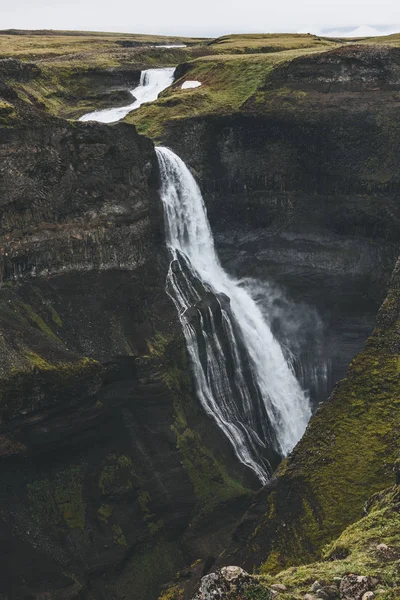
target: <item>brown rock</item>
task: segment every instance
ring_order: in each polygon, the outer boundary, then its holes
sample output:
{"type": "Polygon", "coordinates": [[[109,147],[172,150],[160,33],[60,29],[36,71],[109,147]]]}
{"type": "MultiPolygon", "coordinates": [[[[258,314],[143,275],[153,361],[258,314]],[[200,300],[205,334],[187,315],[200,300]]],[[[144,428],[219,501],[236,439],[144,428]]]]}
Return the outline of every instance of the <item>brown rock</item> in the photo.
{"type": "Polygon", "coordinates": [[[376,585],[376,580],[371,577],[352,575],[353,574],[343,577],[340,586],[340,600],[363,600],[364,593],[371,591],[376,585]]]}

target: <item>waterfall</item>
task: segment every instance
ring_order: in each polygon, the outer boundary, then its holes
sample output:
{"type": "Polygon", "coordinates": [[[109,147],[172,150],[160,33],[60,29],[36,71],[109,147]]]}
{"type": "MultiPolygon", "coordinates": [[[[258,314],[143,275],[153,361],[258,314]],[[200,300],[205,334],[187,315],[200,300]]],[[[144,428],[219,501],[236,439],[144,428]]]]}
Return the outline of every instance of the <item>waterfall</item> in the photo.
{"type": "Polygon", "coordinates": [[[191,361],[199,399],[204,409],[214,420],[230,441],[239,460],[253,471],[262,483],[267,483],[271,473],[268,457],[268,449],[272,449],[282,457],[288,454],[303,435],[311,414],[310,402],[285,358],[282,348],[273,335],[258,305],[244,286],[226,273],[219,262],[202,195],[193,177],[183,161],[168,148],[156,147],[161,177],[161,194],[165,215],[167,244],[172,258],[167,278],[167,290],[178,311],[191,361]]]}
{"type": "Polygon", "coordinates": [[[175,68],[159,68],[155,69],[150,69],[142,71],[139,86],[130,91],[135,99],[133,103],[124,107],[107,109],[93,112],[84,115],[78,120],[83,121],[96,121],[104,123],[112,123],[121,120],[129,113],[139,108],[143,103],[155,101],[160,93],[173,83],[175,68]]]}

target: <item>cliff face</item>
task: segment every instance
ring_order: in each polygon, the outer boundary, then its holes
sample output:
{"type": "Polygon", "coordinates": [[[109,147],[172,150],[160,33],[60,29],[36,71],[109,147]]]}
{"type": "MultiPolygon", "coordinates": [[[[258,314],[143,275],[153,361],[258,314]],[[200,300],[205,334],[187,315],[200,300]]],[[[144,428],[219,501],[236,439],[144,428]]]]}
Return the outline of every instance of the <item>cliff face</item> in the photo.
{"type": "Polygon", "coordinates": [[[320,556],[323,546],[359,518],[369,496],[394,482],[392,467],[398,455],[398,391],[399,263],[390,277],[398,252],[399,218],[399,140],[397,126],[400,108],[397,99],[400,53],[396,50],[351,47],[312,57],[302,57],[276,69],[256,95],[245,103],[241,114],[186,119],[166,125],[166,141],[189,162],[201,181],[221,256],[228,269],[243,275],[252,275],[284,285],[292,298],[316,305],[329,333],[326,338],[328,351],[334,362],[333,379],[338,379],[347,372],[347,363],[362,347],[374,322],[373,311],[383,300],[374,331],[360,354],[351,362],[346,379],[335,386],[328,402],[317,411],[299,445],[277,471],[276,479],[255,497],[254,503],[241,522],[219,564],[235,564],[273,574],[290,565],[298,565],[320,556]]]}
{"type": "MultiPolygon", "coordinates": [[[[255,277],[283,290],[283,300],[316,307],[323,325],[323,345],[331,362],[328,390],[345,375],[348,363],[361,348],[373,328],[374,320],[397,256],[400,226],[398,198],[399,190],[399,138],[397,128],[400,107],[396,95],[400,58],[398,49],[373,48],[351,46],[312,56],[297,58],[272,70],[261,87],[244,103],[239,113],[175,119],[165,122],[164,141],[186,160],[198,178],[206,200],[209,216],[223,263],[232,272],[244,277],[255,277]]],[[[318,400],[326,399],[327,389],[316,395],[318,400]]]]}
{"type": "MultiPolygon", "coordinates": [[[[157,196],[157,171],[152,144],[127,125],[106,126],[66,122],[43,115],[33,104],[24,103],[5,79],[0,81],[0,280],[0,453],[3,487],[0,493],[1,552],[3,557],[1,592],[6,600],[48,597],[53,599],[156,598],[161,585],[184,566],[202,558],[196,572],[206,571],[225,548],[222,560],[273,571],[317,556],[321,547],[359,517],[363,501],[392,481],[391,469],[398,447],[398,267],[379,317],[377,329],[327,403],[316,414],[299,446],[281,467],[275,480],[257,495],[237,529],[236,522],[248,507],[256,483],[238,464],[229,445],[197,404],[176,313],[164,290],[166,266],[161,208],[157,196]]],[[[304,57],[278,68],[237,114],[185,119],[167,125],[165,140],[190,164],[202,185],[221,258],[229,271],[271,282],[259,295],[276,317],[276,335],[304,334],[299,349],[309,358],[319,352],[333,363],[328,388],[341,376],[370,333],[399,249],[397,97],[397,52],[348,48],[315,57],[304,57]],[[311,323],[313,334],[303,333],[311,323]]],[[[14,77],[26,83],[35,68],[23,66],[14,77]]],[[[315,390],[315,401],[327,399],[328,389],[315,390]]]]}
{"type": "Polygon", "coordinates": [[[0,345],[0,452],[2,487],[0,495],[0,544],[3,563],[0,586],[3,599],[49,598],[155,598],[160,585],[189,560],[219,553],[255,482],[237,464],[230,447],[197,404],[175,308],[164,292],[167,265],[155,154],[151,141],[137,135],[133,126],[70,123],[49,117],[17,98],[11,87],[2,86],[7,111],[0,133],[0,345]]]}

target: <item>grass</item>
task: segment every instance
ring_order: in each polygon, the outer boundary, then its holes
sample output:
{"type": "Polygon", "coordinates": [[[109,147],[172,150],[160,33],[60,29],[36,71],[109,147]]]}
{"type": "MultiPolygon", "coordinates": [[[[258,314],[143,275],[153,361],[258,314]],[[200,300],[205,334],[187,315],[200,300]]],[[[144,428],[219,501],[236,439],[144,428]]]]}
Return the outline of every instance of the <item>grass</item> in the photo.
{"type": "Polygon", "coordinates": [[[122,43],[134,43],[144,45],[169,44],[194,44],[203,43],[202,39],[185,37],[111,33],[89,32],[56,31],[20,32],[20,34],[12,34],[8,31],[2,31],[0,35],[0,58],[17,58],[21,60],[40,60],[63,56],[74,53],[93,53],[121,48],[122,43]]]}
{"type": "MultiPolygon", "coordinates": [[[[114,43],[109,47],[103,43],[92,42],[86,47],[82,45],[82,39],[75,43],[71,35],[72,44],[67,49],[62,45],[60,55],[46,56],[36,60],[37,70],[33,77],[13,79],[9,72],[4,75],[5,82],[16,91],[21,99],[40,107],[54,115],[66,118],[77,118],[83,114],[99,108],[105,108],[115,105],[111,96],[108,100],[106,92],[111,88],[115,89],[135,87],[127,85],[126,80],[134,80],[134,74],[144,69],[162,67],[173,67],[183,62],[190,61],[211,51],[203,46],[167,49],[146,47],[130,48],[122,48],[114,43]],[[123,74],[118,78],[119,69],[123,74]],[[104,82],[100,79],[104,72],[104,82]]],[[[11,109],[0,105],[0,124],[12,124],[13,115],[11,109]]],[[[36,50],[31,55],[16,53],[17,58],[28,58],[32,60],[37,57],[36,50]]],[[[0,34],[0,58],[2,37],[0,34]]],[[[10,51],[9,56],[15,56],[10,51]]]]}
{"type": "Polygon", "coordinates": [[[400,556],[400,487],[396,486],[374,496],[369,503],[368,513],[358,521],[347,528],[336,541],[325,547],[322,561],[288,569],[274,576],[262,575],[260,580],[263,585],[267,586],[278,582],[283,584],[287,587],[287,591],[279,596],[283,600],[295,600],[303,598],[305,593],[309,592],[313,582],[317,580],[323,585],[335,585],[335,578],[340,578],[349,573],[374,577],[378,579],[378,588],[385,591],[379,597],[386,600],[398,598],[400,591],[400,579],[398,569],[398,564],[400,556]],[[389,550],[380,551],[376,548],[381,544],[385,544],[389,550]]]}
{"type": "Polygon", "coordinates": [[[400,33],[390,35],[386,36],[375,37],[363,39],[359,40],[358,44],[359,43],[371,45],[383,45],[396,47],[400,47],[400,33]]]}
{"type": "Polygon", "coordinates": [[[326,50],[336,46],[337,42],[327,38],[322,38],[318,36],[310,34],[238,34],[236,35],[229,35],[218,38],[211,43],[210,47],[217,52],[228,53],[265,53],[278,52],[299,49],[315,49],[320,48],[326,50]]]}
{"type": "MultiPolygon", "coordinates": [[[[258,110],[257,99],[263,105],[274,99],[274,93],[270,92],[271,98],[266,94],[259,91],[274,68],[301,56],[325,52],[352,43],[356,40],[329,39],[308,34],[250,34],[224,36],[213,41],[208,47],[212,54],[203,56],[191,61],[187,66],[186,74],[160,96],[159,100],[149,105],[144,105],[137,111],[127,116],[126,121],[135,124],[139,132],[151,137],[157,142],[162,141],[166,129],[171,121],[208,115],[227,115],[243,110],[245,104],[250,98],[254,98],[253,107],[258,110]],[[200,81],[203,85],[195,89],[182,90],[181,85],[187,79],[200,81]]],[[[380,38],[371,38],[359,40],[365,44],[383,44],[400,45],[400,34],[380,38]]],[[[293,104],[293,93],[290,93],[289,104],[293,104]]]]}
{"type": "Polygon", "coordinates": [[[246,101],[256,93],[259,88],[263,86],[268,76],[276,66],[289,61],[299,56],[322,52],[324,48],[300,48],[265,54],[233,54],[205,56],[195,60],[190,63],[188,72],[160,96],[156,102],[143,106],[137,111],[130,113],[126,118],[127,122],[135,124],[139,132],[149,136],[158,142],[162,139],[165,128],[171,120],[175,120],[206,115],[227,115],[239,110],[246,101]],[[195,89],[182,90],[181,85],[186,80],[199,80],[203,85],[195,89]]]}
{"type": "MultiPolygon", "coordinates": [[[[159,141],[168,122],[172,120],[204,115],[229,114],[240,109],[247,99],[256,94],[271,70],[277,65],[303,55],[330,50],[355,41],[328,38],[307,34],[260,34],[228,35],[213,40],[111,33],[53,31],[23,32],[9,32],[0,32],[0,58],[10,57],[26,61],[35,61],[40,70],[40,75],[23,82],[6,81],[19,92],[21,98],[42,108],[57,116],[68,118],[77,118],[86,112],[114,105],[113,98],[98,94],[99,72],[126,69],[132,71],[155,67],[170,67],[185,63],[189,70],[183,78],[163,94],[159,101],[128,116],[126,121],[136,125],[139,131],[159,141]],[[180,90],[181,83],[187,78],[201,80],[202,87],[192,90],[180,90]],[[161,44],[183,43],[190,45],[185,48],[163,49],[150,46],[161,44]]],[[[393,36],[362,39],[361,43],[389,44],[395,46],[400,44],[400,33],[393,36]]],[[[2,110],[4,124],[13,124],[12,114],[2,110]]]]}

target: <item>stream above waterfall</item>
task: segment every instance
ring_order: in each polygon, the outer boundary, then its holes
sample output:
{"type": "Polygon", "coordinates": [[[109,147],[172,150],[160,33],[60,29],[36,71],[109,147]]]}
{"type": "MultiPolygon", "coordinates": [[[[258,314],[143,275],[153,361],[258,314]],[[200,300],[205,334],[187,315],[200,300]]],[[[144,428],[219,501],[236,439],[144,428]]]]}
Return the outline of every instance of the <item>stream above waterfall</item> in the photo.
{"type": "Polygon", "coordinates": [[[159,68],[155,69],[143,70],[141,74],[140,85],[130,91],[134,99],[132,103],[124,107],[112,108],[91,112],[80,117],[79,121],[95,121],[105,123],[113,123],[122,119],[131,112],[138,109],[142,104],[155,101],[161,92],[167,88],[173,83],[175,68],[159,68]]]}

